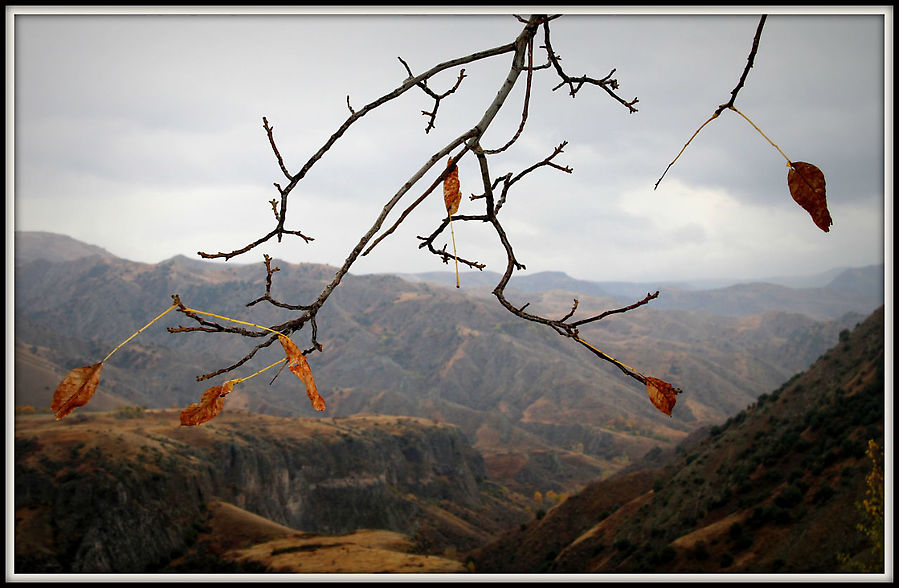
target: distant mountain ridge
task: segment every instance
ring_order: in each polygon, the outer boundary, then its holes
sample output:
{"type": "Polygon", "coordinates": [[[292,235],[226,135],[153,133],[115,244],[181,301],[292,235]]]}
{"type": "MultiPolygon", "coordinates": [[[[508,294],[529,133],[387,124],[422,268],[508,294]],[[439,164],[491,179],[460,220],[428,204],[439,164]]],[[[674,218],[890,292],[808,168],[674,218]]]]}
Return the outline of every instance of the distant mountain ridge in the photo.
{"type": "MultiPolygon", "coordinates": [[[[655,304],[584,327],[581,335],[623,361],[684,388],[672,418],[662,415],[649,402],[644,388],[546,328],[520,320],[470,288],[443,288],[386,275],[348,275],[318,316],[319,339],[325,350],[308,358],[328,407],[327,416],[349,416],[363,413],[420,416],[457,424],[486,459],[488,470],[525,494],[538,489],[565,490],[615,472],[656,445],[671,447],[701,425],[721,421],[808,365],[835,341],[839,332],[864,318],[853,311],[825,320],[794,312],[773,311],[747,316],[726,316],[691,310],[666,310],[655,304]]],[[[54,385],[69,369],[98,360],[169,304],[174,292],[193,308],[274,325],[291,315],[277,308],[244,306],[264,293],[265,272],[261,264],[214,263],[178,256],[157,264],[141,264],[99,254],[55,262],[42,258],[17,261],[15,280],[16,356],[16,405],[48,406],[54,385]]],[[[183,407],[195,401],[211,382],[198,383],[195,376],[227,365],[246,354],[253,343],[240,337],[217,334],[169,334],[164,327],[191,323],[182,315],[171,313],[117,353],[105,368],[96,400],[104,409],[127,404],[156,408],[183,407]]],[[[280,416],[316,416],[296,382],[282,375],[271,385],[261,377],[239,385],[228,398],[225,410],[246,410],[280,416]]],[[[337,270],[331,266],[276,262],[281,269],[273,279],[273,295],[301,303],[317,295],[337,270]]],[[[571,293],[558,289],[514,296],[547,313],[570,309],[571,293]]],[[[614,298],[579,293],[581,309],[608,309],[619,304],[614,298]]],[[[242,376],[275,360],[269,349],[233,375],[242,376]]],[[[297,343],[309,336],[303,330],[294,336],[297,343]]],[[[22,234],[18,238],[39,240],[43,236],[22,234]]]]}
{"type": "Polygon", "coordinates": [[[15,257],[16,263],[24,263],[39,259],[55,262],[68,261],[94,255],[111,258],[116,257],[103,248],[82,242],[65,235],[47,232],[33,231],[15,231],[14,237],[15,257]]]}
{"type": "MultiPolygon", "coordinates": [[[[860,270],[882,276],[883,264],[876,264],[862,267],[841,267],[814,274],[789,276],[778,276],[756,279],[710,279],[649,282],[618,281],[612,280],[606,281],[586,280],[572,277],[560,271],[543,271],[525,274],[517,274],[511,279],[518,289],[525,291],[539,291],[553,289],[583,289],[594,295],[632,295],[648,288],[666,287],[689,291],[710,290],[745,284],[763,283],[792,288],[817,288],[831,286],[837,277],[848,272],[848,276],[860,270]]],[[[456,285],[454,272],[442,271],[396,274],[411,281],[424,281],[438,283],[445,285],[456,285]]],[[[501,275],[491,271],[469,271],[462,271],[463,281],[473,286],[495,286],[501,275]]]]}
{"type": "MultiPolygon", "coordinates": [[[[746,281],[710,287],[701,283],[685,282],[592,282],[573,278],[561,272],[543,272],[513,276],[508,289],[527,293],[539,293],[554,290],[608,298],[626,305],[642,298],[648,293],[660,290],[660,296],[653,303],[654,308],[670,310],[696,310],[729,316],[748,316],[774,310],[790,312],[800,312],[819,319],[835,317],[849,311],[868,314],[884,302],[884,265],[872,265],[858,268],[846,268],[816,275],[777,278],[778,282],[746,281]],[[817,284],[798,287],[786,285],[791,284],[817,284]]],[[[470,272],[462,273],[461,281],[482,295],[488,294],[499,281],[500,275],[493,272],[470,272]]],[[[446,286],[454,285],[454,275],[449,272],[427,272],[416,274],[399,274],[407,279],[446,286]]]]}
{"type": "MultiPolygon", "coordinates": [[[[813,291],[821,288],[855,292],[873,300],[883,297],[884,286],[883,282],[884,268],[883,263],[860,267],[842,267],[815,274],[790,276],[777,276],[754,280],[731,279],[646,282],[604,281],[582,280],[557,271],[545,271],[513,276],[510,287],[525,292],[540,292],[550,290],[578,291],[598,297],[608,296],[625,298],[642,297],[648,291],[667,289],[678,293],[721,290],[736,287],[767,284],[784,288],[813,291]]],[[[36,231],[15,231],[15,259],[18,264],[38,259],[55,262],[72,260],[93,255],[116,257],[103,248],[85,243],[61,234],[36,231]]],[[[407,281],[454,285],[455,279],[453,272],[433,271],[427,272],[393,274],[407,281]]],[[[463,283],[473,287],[493,287],[499,282],[500,274],[490,271],[463,271],[463,283]]],[[[177,255],[160,263],[172,262],[205,264],[209,262],[182,255],[177,255]]],[[[228,265],[256,265],[231,262],[228,265]]]]}

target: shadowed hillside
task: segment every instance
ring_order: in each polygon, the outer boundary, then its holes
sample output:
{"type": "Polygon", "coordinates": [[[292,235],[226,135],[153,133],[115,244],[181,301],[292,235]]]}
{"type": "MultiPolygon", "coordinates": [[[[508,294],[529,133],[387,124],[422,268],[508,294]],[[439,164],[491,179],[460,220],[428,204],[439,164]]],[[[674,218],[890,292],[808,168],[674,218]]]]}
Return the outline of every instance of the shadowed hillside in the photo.
{"type": "Polygon", "coordinates": [[[882,307],[854,330],[841,332],[840,341],[809,368],[773,392],[763,394],[751,405],[665,458],[661,449],[651,456],[653,465],[595,483],[544,514],[470,555],[478,572],[640,573],[776,572],[781,573],[833,573],[843,571],[838,555],[845,554],[875,570],[883,571],[883,560],[870,559],[866,538],[856,528],[863,515],[855,505],[865,497],[867,475],[874,466],[865,452],[869,439],[884,447],[884,313],[882,307]]]}

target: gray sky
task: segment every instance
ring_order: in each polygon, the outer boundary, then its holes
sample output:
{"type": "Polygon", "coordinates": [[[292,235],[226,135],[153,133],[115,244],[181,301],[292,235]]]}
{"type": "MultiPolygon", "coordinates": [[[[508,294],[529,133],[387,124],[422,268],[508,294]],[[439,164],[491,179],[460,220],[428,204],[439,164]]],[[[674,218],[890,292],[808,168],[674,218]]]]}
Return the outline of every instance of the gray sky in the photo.
{"type": "MultiPolygon", "coordinates": [[[[573,175],[543,168],[519,183],[500,215],[519,260],[531,271],[559,270],[581,279],[642,281],[711,278],[763,278],[884,262],[884,232],[892,240],[892,172],[888,175],[885,218],[885,128],[892,127],[892,8],[864,12],[816,15],[803,8],[790,16],[771,8],[755,63],[735,105],[793,160],[814,163],[824,172],[833,227],[824,234],[788,194],[786,159],[736,113],[726,112],[703,129],[654,191],[654,184],[691,135],[730,94],[744,68],[761,10],[748,14],[567,14],[551,24],[553,46],[568,74],[602,77],[615,67],[623,99],[640,98],[634,115],[596,88],[585,88],[572,100],[549,69],[536,73],[528,123],[516,146],[491,164],[495,176],[520,170],[546,157],[563,140],[569,144],[555,162],[573,167],[573,175]]],[[[508,14],[455,15],[167,14],[33,14],[17,11],[12,32],[7,10],[7,38],[14,41],[14,113],[15,193],[7,186],[7,212],[16,229],[64,233],[131,260],[154,263],[175,256],[238,249],[274,228],[270,200],[278,196],[272,182],[284,182],[261,124],[266,115],[290,171],[296,172],[347,118],[346,95],[356,109],[399,86],[407,76],[398,55],[418,74],[442,61],[512,41],[524,26],[508,14]]],[[[417,89],[362,118],[314,168],[291,195],[288,226],[317,239],[309,244],[289,236],[282,245],[268,244],[228,263],[259,263],[264,252],[287,261],[341,264],[391,196],[433,153],[477,122],[509,69],[509,54],[469,65],[459,91],[441,103],[434,131],[423,133],[433,101],[417,89]]],[[[452,269],[418,247],[416,236],[430,234],[446,213],[436,191],[396,232],[353,266],[352,273],[409,272],[452,269]]],[[[458,252],[502,272],[506,260],[490,226],[454,223],[458,252]]],[[[515,132],[522,108],[524,75],[483,143],[499,147],[515,132]]],[[[459,166],[463,195],[480,192],[476,161],[468,155],[459,166]]],[[[451,87],[459,73],[454,67],[429,83],[437,92],[451,87]]],[[[388,220],[388,225],[424,188],[409,192],[388,220]]],[[[481,214],[480,202],[463,201],[460,213],[481,214]]],[[[892,133],[886,139],[892,161],[892,133]]]]}

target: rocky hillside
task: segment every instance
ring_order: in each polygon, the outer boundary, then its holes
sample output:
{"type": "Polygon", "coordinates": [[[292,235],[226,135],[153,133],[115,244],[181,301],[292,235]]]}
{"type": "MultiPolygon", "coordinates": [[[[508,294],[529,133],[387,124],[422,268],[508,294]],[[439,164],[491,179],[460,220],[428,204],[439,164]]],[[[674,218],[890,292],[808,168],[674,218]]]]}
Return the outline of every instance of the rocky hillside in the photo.
{"type": "Polygon", "coordinates": [[[865,497],[866,477],[874,465],[866,450],[869,439],[884,447],[884,313],[882,308],[853,330],[841,332],[840,341],[806,370],[772,392],[764,394],[746,408],[665,458],[661,449],[650,455],[654,468],[634,468],[611,479],[591,484],[578,494],[470,555],[478,572],[545,573],[706,573],[710,572],[785,573],[833,573],[843,571],[840,554],[849,556],[870,571],[883,570],[883,559],[870,556],[871,545],[855,526],[865,519],[856,504],[865,497]]]}
{"type": "MultiPolygon", "coordinates": [[[[724,420],[810,363],[837,340],[838,332],[863,318],[852,313],[822,321],[800,313],[772,312],[750,316],[721,316],[697,311],[657,310],[655,304],[584,327],[581,335],[610,354],[648,374],[671,381],[684,390],[670,419],[651,406],[643,387],[549,329],[521,321],[489,299],[423,283],[411,283],[394,276],[347,276],[318,316],[318,338],[325,351],[308,359],[328,406],[325,418],[369,414],[411,415],[457,424],[484,458],[489,473],[520,493],[573,491],[591,480],[607,477],[657,445],[671,447],[697,428],[724,420]]],[[[177,257],[158,264],[139,264],[99,254],[61,261],[35,247],[15,265],[16,404],[45,410],[56,384],[70,369],[96,361],[169,305],[175,292],[191,307],[261,324],[276,324],[290,318],[290,312],[268,306],[244,306],[264,293],[265,266],[213,263],[177,257]]],[[[103,383],[86,411],[136,405],[151,408],[183,407],[197,400],[209,383],[196,383],[195,376],[226,366],[244,355],[254,342],[225,334],[169,334],[165,328],[191,322],[172,312],[127,345],[104,366],[103,383]]],[[[229,396],[225,410],[250,411],[279,416],[317,416],[294,381],[282,376],[271,385],[261,377],[242,384],[229,396]]],[[[335,267],[276,263],[272,294],[290,302],[309,301],[334,275],[335,267]]],[[[561,290],[516,294],[515,303],[561,315],[570,308],[572,295],[561,290]]],[[[597,312],[621,305],[617,299],[581,295],[580,312],[597,312]]],[[[243,376],[275,361],[272,349],[262,351],[236,376],[243,376]]],[[[299,332],[293,338],[302,345],[309,333],[299,332]]]]}
{"type": "Polygon", "coordinates": [[[177,411],[129,409],[109,413],[81,412],[57,422],[49,415],[19,415],[15,424],[15,573],[134,573],[176,568],[234,566],[222,562],[223,549],[209,551],[210,544],[246,549],[275,537],[267,536],[238,545],[235,537],[217,537],[209,529],[223,522],[213,518],[212,505],[223,502],[266,520],[304,536],[352,534],[360,529],[380,529],[404,536],[402,553],[432,554],[459,553],[482,544],[509,526],[526,520],[520,507],[502,498],[499,488],[487,481],[484,463],[456,427],[414,418],[366,417],[327,419],[290,419],[230,412],[200,427],[179,427],[177,411]]]}

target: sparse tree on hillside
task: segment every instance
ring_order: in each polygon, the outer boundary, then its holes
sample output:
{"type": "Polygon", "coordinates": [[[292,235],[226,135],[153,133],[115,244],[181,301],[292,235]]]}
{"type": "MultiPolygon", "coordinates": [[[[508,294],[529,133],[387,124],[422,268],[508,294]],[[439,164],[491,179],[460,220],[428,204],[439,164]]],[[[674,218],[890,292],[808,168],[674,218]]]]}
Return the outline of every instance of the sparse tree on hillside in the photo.
{"type": "MultiPolygon", "coordinates": [[[[270,368],[285,365],[303,381],[315,409],[324,410],[325,402],[318,393],[306,356],[324,349],[318,338],[317,315],[354,263],[389,237],[427,197],[442,186],[447,213],[417,244],[445,263],[454,262],[458,279],[458,264],[480,270],[486,266],[470,253],[457,254],[452,222],[486,223],[495,231],[506,259],[505,270],[492,292],[501,306],[519,318],[546,326],[645,385],[652,403],[670,417],[679,389],[668,383],[646,375],[605,353],[579,335],[579,328],[612,315],[636,310],[660,296],[658,290],[627,306],[576,317],[579,307],[577,298],[555,318],[528,311],[528,303],[512,302],[505,291],[513,274],[526,268],[513,249],[514,238],[502,225],[503,206],[523,185],[528,174],[550,171],[570,174],[574,170],[560,162],[567,140],[548,150],[546,157],[521,170],[499,172],[492,165],[491,156],[511,150],[527,128],[533,77],[543,75],[555,77],[554,90],[565,90],[573,99],[583,91],[599,91],[627,116],[637,114],[638,99],[623,97],[614,67],[601,77],[577,76],[565,70],[552,42],[551,24],[562,15],[533,15],[527,18],[514,16],[524,25],[516,38],[505,44],[440,63],[421,73],[416,73],[405,60],[398,58],[408,76],[395,88],[368,104],[355,108],[347,95],[348,116],[330,138],[295,171],[291,171],[278,146],[273,126],[264,115],[261,124],[284,179],[273,183],[278,195],[270,201],[274,227],[254,241],[231,251],[214,253],[198,252],[202,258],[227,260],[247,254],[272,239],[295,238],[309,244],[314,239],[288,222],[288,205],[295,190],[314,166],[369,113],[411,91],[421,91],[434,103],[430,111],[423,111],[426,134],[435,127],[440,105],[454,94],[466,80],[464,66],[488,59],[512,59],[507,74],[484,93],[497,92],[478,120],[472,120],[469,129],[447,143],[436,147],[415,173],[398,187],[332,278],[315,299],[286,302],[272,296],[272,282],[278,269],[267,254],[262,255],[267,278],[264,292],[245,306],[265,304],[297,312],[294,318],[281,324],[262,326],[191,308],[175,294],[170,310],[178,310],[197,324],[168,329],[174,333],[227,333],[258,341],[243,358],[196,378],[200,381],[235,372],[264,348],[280,341],[286,357],[256,373],[208,389],[200,402],[182,412],[182,424],[198,424],[216,416],[233,386],[270,368]],[[524,84],[524,97],[516,132],[502,145],[484,145],[484,136],[517,84],[524,84]],[[459,214],[460,193],[457,163],[465,157],[474,157],[480,171],[478,192],[469,196],[481,212],[459,214]],[[437,89],[436,75],[458,68],[454,83],[437,89]],[[305,328],[309,344],[302,351],[290,337],[305,328]],[[437,242],[448,238],[454,244],[452,253],[437,242]]],[[[826,206],[823,176],[814,165],[787,160],[789,192],[825,232],[831,221],[826,206]]],[[[99,381],[102,362],[73,370],[57,391],[52,406],[59,419],[89,400],[99,381]]],[[[693,136],[727,109],[753,123],[733,106],[754,62],[765,20],[761,16],[745,67],[728,101],[720,105],[693,136]]],[[[690,144],[692,137],[664,171],[662,178],[690,144]]]]}
{"type": "Polygon", "coordinates": [[[866,455],[871,463],[871,470],[866,476],[866,487],[865,498],[857,506],[863,518],[863,522],[857,523],[857,529],[865,538],[868,544],[867,549],[853,557],[843,553],[838,555],[839,562],[846,572],[875,573],[884,572],[884,495],[883,448],[872,439],[867,444],[866,455]]]}

